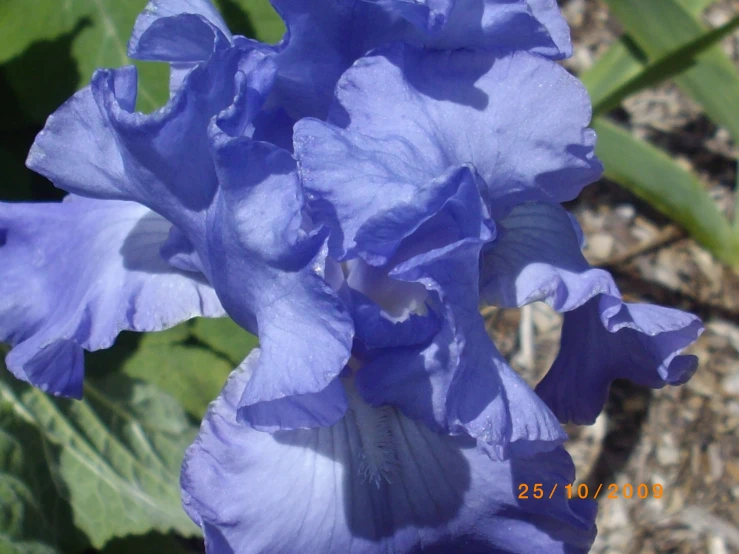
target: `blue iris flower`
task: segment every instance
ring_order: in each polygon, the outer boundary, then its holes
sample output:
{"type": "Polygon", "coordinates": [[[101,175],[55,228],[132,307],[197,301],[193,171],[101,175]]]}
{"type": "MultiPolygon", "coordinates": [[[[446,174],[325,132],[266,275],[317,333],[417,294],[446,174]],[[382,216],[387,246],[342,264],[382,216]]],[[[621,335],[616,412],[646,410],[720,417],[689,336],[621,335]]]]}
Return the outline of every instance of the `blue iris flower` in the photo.
{"type": "Polygon", "coordinates": [[[260,345],[235,371],[206,416],[199,437],[186,453],[181,480],[185,509],[204,531],[208,553],[285,552],[585,552],[594,538],[593,505],[563,498],[519,499],[519,483],[562,487],[574,478],[560,421],[592,422],[602,408],[610,382],[621,377],[652,387],[683,383],[696,369],[696,358],[679,354],[703,331],[698,318],[675,310],[624,302],[608,272],[589,267],[580,251],[581,232],[562,205],[600,176],[588,96],[580,83],[553,61],[570,55],[569,33],[554,0],[273,0],[289,31],[275,46],[233,35],[208,0],[154,0],[137,20],[129,48],[132,57],[170,63],[170,101],[150,116],[135,112],[136,74],[134,67],[97,71],[91,82],[50,117],[29,154],[28,165],[70,193],[63,203],[0,205],[0,339],[14,345],[6,360],[12,373],[54,394],[81,395],[84,351],[109,347],[121,330],[157,331],[196,316],[228,316],[259,337],[260,345]],[[480,302],[516,307],[542,300],[566,314],[559,356],[535,392],[511,369],[490,340],[478,310],[480,302]]]}

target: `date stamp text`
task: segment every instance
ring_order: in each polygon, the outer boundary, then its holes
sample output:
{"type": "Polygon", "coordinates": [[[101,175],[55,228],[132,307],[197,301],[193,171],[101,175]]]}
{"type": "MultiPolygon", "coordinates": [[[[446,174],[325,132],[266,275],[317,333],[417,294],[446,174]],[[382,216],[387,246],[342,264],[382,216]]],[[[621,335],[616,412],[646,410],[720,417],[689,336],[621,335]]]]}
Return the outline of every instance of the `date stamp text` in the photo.
{"type": "Polygon", "coordinates": [[[552,485],[545,485],[541,483],[534,483],[530,484],[522,483],[518,486],[518,499],[541,499],[545,498],[552,499],[559,489],[559,494],[564,494],[567,499],[573,499],[577,498],[584,499],[598,499],[601,494],[603,498],[615,499],[620,498],[629,499],[636,498],[640,499],[657,498],[663,497],[663,488],[661,484],[648,485],[644,483],[638,484],[627,484],[620,485],[613,483],[606,486],[602,483],[595,486],[589,486],[583,483],[576,486],[571,484],[560,487],[556,483],[552,485]]]}

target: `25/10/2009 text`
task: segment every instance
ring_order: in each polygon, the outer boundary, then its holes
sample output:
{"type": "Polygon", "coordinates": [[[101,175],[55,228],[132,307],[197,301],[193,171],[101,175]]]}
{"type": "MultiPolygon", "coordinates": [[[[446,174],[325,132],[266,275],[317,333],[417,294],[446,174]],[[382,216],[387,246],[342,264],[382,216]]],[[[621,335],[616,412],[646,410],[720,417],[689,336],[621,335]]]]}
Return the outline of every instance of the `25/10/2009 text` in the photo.
{"type": "MultiPolygon", "coordinates": [[[[570,484],[565,486],[561,489],[568,499],[579,498],[584,499],[588,498],[597,499],[602,492],[610,499],[624,498],[629,499],[633,498],[646,499],[650,497],[655,498],[661,498],[663,494],[663,488],[661,484],[648,485],[644,483],[636,485],[628,484],[620,485],[613,483],[604,487],[602,483],[592,488],[583,483],[577,486],[570,484]]],[[[518,499],[534,499],[553,498],[559,485],[555,484],[546,491],[544,484],[540,483],[529,484],[521,483],[518,487],[518,499]]]]}

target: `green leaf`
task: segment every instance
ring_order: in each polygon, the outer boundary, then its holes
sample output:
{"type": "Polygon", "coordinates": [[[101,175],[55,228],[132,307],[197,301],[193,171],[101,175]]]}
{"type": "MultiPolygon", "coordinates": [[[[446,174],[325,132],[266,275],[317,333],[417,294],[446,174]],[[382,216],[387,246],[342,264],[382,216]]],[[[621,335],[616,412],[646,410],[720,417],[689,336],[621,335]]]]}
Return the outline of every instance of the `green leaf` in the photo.
{"type": "MultiPolygon", "coordinates": [[[[676,0],[663,0],[646,2],[642,0],[606,0],[607,4],[633,39],[648,56],[650,60],[658,59],[702,36],[705,30],[702,24],[676,0]]],[[[739,76],[732,62],[718,46],[713,46],[698,56],[696,65],[676,77],[677,84],[701,104],[708,116],[718,124],[727,127],[734,138],[739,138],[739,111],[735,110],[739,102],[739,76]]]]}
{"type": "MultiPolygon", "coordinates": [[[[36,554],[28,548],[63,546],[62,551],[80,551],[89,541],[74,526],[84,529],[95,548],[107,543],[104,554],[133,551],[143,554],[187,552],[172,535],[150,534],[149,539],[130,537],[108,540],[126,535],[171,530],[189,536],[198,532],[180,507],[178,477],[182,454],[196,432],[180,405],[198,420],[221,389],[231,371],[257,343],[257,339],[228,319],[198,318],[164,332],[143,334],[123,333],[113,348],[87,355],[85,398],[82,402],[54,399],[13,379],[0,367],[0,409],[0,430],[0,500],[6,498],[2,475],[8,474],[25,485],[23,494],[30,504],[25,507],[18,492],[6,503],[21,514],[0,522],[0,554],[4,554],[5,543],[15,546],[29,540],[26,550],[7,550],[11,553],[36,554]]],[[[38,554],[56,553],[50,549],[38,550],[38,554]]]]}
{"type": "Polygon", "coordinates": [[[0,535],[0,554],[60,554],[59,550],[35,541],[11,542],[0,535]]]}
{"type": "MultiPolygon", "coordinates": [[[[579,75],[589,92],[594,106],[602,103],[605,98],[611,95],[619,88],[642,72],[648,63],[647,55],[642,51],[629,35],[625,34],[604,53],[598,59],[592,67],[579,75]]],[[[696,17],[709,5],[716,0],[678,0],[683,7],[696,17]]]]}
{"type": "Polygon", "coordinates": [[[47,40],[55,38],[71,30],[81,16],[75,13],[77,6],[70,5],[65,9],[59,9],[60,2],[53,0],[34,0],[34,16],[29,18],[28,3],[16,0],[5,0],[0,3],[0,28],[3,38],[0,42],[0,64],[16,56],[33,43],[39,40],[47,40]]]}
{"type": "MultiPolygon", "coordinates": [[[[67,530],[77,528],[84,532],[93,547],[100,548],[112,538],[153,531],[168,532],[173,531],[185,536],[195,536],[199,532],[181,507],[178,479],[183,453],[194,437],[196,430],[176,401],[150,384],[134,380],[124,374],[114,373],[98,378],[87,376],[85,383],[83,401],[52,398],[40,391],[16,380],[4,369],[0,375],[0,398],[12,411],[15,419],[2,427],[17,447],[27,450],[23,455],[26,462],[12,464],[13,456],[2,458],[2,472],[27,483],[37,480],[39,492],[27,485],[39,511],[46,517],[42,524],[58,541],[69,544],[70,540],[62,535],[67,530]],[[52,476],[55,496],[52,500],[44,496],[50,494],[48,474],[52,476]],[[66,512],[74,526],[63,519],[66,512]]],[[[16,536],[19,526],[17,522],[13,527],[16,536]]]]}
{"type": "Polygon", "coordinates": [[[730,225],[706,190],[693,174],[677,165],[668,155],[652,145],[635,138],[629,133],[603,118],[597,118],[592,125],[598,135],[597,154],[604,164],[606,177],[620,184],[648,202],[658,210],[682,225],[696,240],[727,264],[739,267],[739,236],[733,233],[730,225]]]}
{"type": "Polygon", "coordinates": [[[735,168],[735,183],[734,202],[733,225],[735,235],[739,238],[739,161],[737,161],[735,168]]]}
{"type": "MultiPolygon", "coordinates": [[[[25,111],[38,123],[42,123],[51,112],[76,91],[87,84],[96,68],[105,67],[118,67],[134,63],[139,71],[139,83],[137,109],[148,112],[164,104],[168,98],[168,66],[163,63],[140,62],[132,60],[126,54],[128,41],[136,18],[146,5],[145,0],[33,0],[33,17],[29,16],[29,0],[3,0],[0,4],[0,60],[6,78],[25,111]]],[[[283,22],[267,0],[218,0],[217,4],[234,32],[269,42],[278,42],[286,31],[283,22]]]]}
{"type": "Polygon", "coordinates": [[[739,15],[721,27],[705,33],[696,39],[672,51],[658,60],[648,64],[605,97],[601,96],[593,108],[595,115],[603,114],[619,106],[625,98],[642,90],[656,85],[694,66],[699,55],[739,27],[739,15]]]}
{"type": "Polygon", "coordinates": [[[611,95],[631,79],[639,75],[648,62],[646,56],[628,36],[624,35],[603,54],[598,59],[592,67],[580,75],[581,80],[589,92],[594,107],[601,104],[605,98],[611,95]]]}
{"type": "Polygon", "coordinates": [[[88,374],[93,374],[115,368],[122,370],[127,376],[152,383],[178,400],[185,410],[198,420],[202,418],[208,405],[220,392],[229,374],[246,356],[257,343],[256,338],[245,331],[228,318],[218,319],[196,318],[167,331],[143,334],[123,333],[112,349],[93,353],[87,356],[88,374]]]}
{"type": "Polygon", "coordinates": [[[699,15],[710,5],[717,0],[678,0],[682,7],[690,13],[695,16],[699,15]]]}
{"type": "Polygon", "coordinates": [[[0,554],[59,554],[55,546],[59,542],[56,534],[61,526],[56,522],[72,527],[69,511],[55,509],[56,499],[54,480],[45,462],[45,454],[35,426],[13,412],[9,403],[0,400],[0,507],[0,554]]]}
{"type": "Polygon", "coordinates": [[[192,550],[183,546],[183,542],[181,538],[171,535],[164,535],[157,533],[151,533],[144,535],[127,537],[120,539],[115,539],[106,545],[100,554],[192,554],[192,550]]]}
{"type": "Polygon", "coordinates": [[[233,364],[238,365],[258,343],[257,338],[245,331],[229,318],[214,319],[198,318],[192,321],[192,333],[195,338],[201,341],[213,351],[230,360],[233,364]]]}
{"type": "Polygon", "coordinates": [[[13,200],[26,200],[31,198],[31,183],[29,170],[23,164],[24,158],[20,157],[0,146],[0,169],[3,173],[3,179],[0,185],[0,198],[2,201],[13,200]]]}
{"type": "Polygon", "coordinates": [[[28,0],[4,0],[0,5],[0,62],[8,62],[3,66],[6,77],[28,113],[41,123],[62,102],[77,90],[88,83],[95,69],[101,67],[116,67],[136,63],[140,73],[138,109],[150,111],[163,104],[168,97],[168,69],[166,65],[132,61],[126,54],[127,43],[136,18],[146,4],[146,0],[34,0],[30,17],[28,0]]]}
{"type": "Polygon", "coordinates": [[[232,33],[243,35],[268,43],[278,43],[285,33],[285,27],[283,22],[268,0],[214,0],[232,33]]]}

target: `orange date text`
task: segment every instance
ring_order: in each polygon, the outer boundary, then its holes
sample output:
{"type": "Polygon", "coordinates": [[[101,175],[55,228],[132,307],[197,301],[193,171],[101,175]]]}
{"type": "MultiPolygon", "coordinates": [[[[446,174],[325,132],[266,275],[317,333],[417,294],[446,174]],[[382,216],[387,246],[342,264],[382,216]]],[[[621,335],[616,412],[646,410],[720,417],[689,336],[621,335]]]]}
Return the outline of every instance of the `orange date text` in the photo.
{"type": "Polygon", "coordinates": [[[518,486],[518,499],[552,499],[559,489],[559,494],[564,494],[567,499],[573,499],[577,498],[584,499],[597,499],[601,496],[610,499],[622,498],[626,499],[639,498],[637,499],[658,498],[663,497],[663,486],[659,484],[649,485],[644,483],[636,484],[627,483],[622,485],[613,483],[608,485],[600,484],[590,486],[584,483],[577,485],[569,484],[561,487],[557,484],[532,483],[532,484],[523,483],[518,486]]]}

